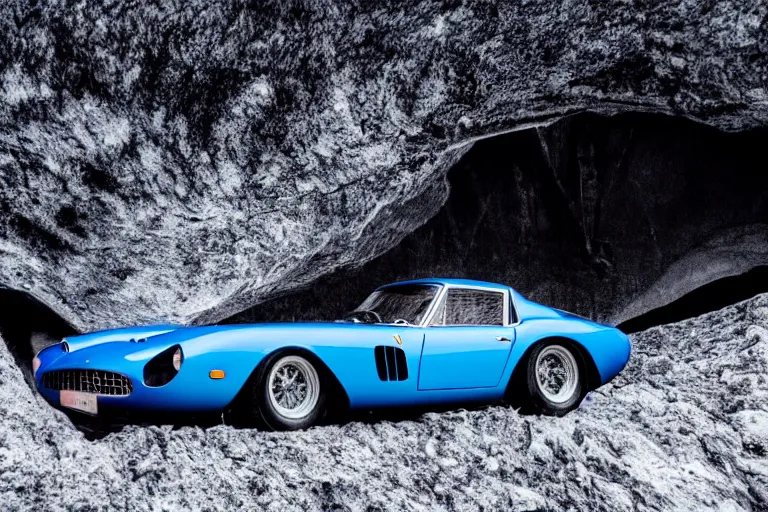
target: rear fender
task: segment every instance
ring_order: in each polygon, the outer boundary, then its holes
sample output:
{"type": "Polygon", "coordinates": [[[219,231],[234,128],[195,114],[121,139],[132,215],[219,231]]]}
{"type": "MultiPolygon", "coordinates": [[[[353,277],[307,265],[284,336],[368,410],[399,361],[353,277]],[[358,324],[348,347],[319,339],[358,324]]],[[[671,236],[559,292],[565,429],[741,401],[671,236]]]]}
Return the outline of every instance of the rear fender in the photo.
{"type": "Polygon", "coordinates": [[[522,362],[532,346],[545,339],[563,338],[568,340],[579,348],[587,364],[594,372],[590,377],[590,388],[595,388],[608,382],[623,369],[629,358],[630,347],[628,337],[614,328],[595,324],[591,322],[565,318],[553,319],[524,320],[516,329],[517,338],[509,359],[508,371],[513,370],[522,362]]]}

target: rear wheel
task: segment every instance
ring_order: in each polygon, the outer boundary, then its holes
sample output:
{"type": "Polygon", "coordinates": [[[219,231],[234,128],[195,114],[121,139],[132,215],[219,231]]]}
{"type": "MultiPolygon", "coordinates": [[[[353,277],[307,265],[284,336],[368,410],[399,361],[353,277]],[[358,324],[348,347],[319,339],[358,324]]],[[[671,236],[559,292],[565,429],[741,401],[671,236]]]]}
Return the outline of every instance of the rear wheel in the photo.
{"type": "Polygon", "coordinates": [[[309,359],[297,354],[278,354],[269,362],[256,385],[255,394],[256,404],[263,420],[270,428],[277,430],[293,430],[307,428],[317,423],[322,417],[325,411],[326,395],[326,387],[321,373],[309,359]]]}
{"type": "Polygon", "coordinates": [[[553,340],[535,346],[525,361],[526,375],[523,390],[527,396],[522,405],[523,411],[538,414],[561,416],[576,408],[582,400],[586,387],[585,383],[586,373],[579,353],[565,343],[553,340]]]}

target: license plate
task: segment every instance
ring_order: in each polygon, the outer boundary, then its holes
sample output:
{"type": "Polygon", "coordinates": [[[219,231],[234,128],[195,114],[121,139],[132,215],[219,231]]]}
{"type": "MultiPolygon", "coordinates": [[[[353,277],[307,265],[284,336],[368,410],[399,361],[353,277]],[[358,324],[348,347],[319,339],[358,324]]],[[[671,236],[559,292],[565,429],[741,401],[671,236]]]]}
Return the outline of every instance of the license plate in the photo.
{"type": "Polygon", "coordinates": [[[93,394],[79,392],[66,390],[62,390],[60,393],[60,402],[62,406],[90,414],[94,415],[98,414],[97,396],[93,394]]]}

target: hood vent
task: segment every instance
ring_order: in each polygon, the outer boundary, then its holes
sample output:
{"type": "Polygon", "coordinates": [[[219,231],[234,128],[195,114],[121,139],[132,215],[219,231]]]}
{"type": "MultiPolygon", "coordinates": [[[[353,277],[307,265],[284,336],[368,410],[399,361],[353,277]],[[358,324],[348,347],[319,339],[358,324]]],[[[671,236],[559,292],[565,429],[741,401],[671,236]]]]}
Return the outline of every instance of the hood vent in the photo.
{"type": "Polygon", "coordinates": [[[408,374],[407,363],[404,351],[402,349],[390,346],[375,346],[374,353],[376,365],[379,378],[383,381],[402,381],[408,379],[408,374]]]}

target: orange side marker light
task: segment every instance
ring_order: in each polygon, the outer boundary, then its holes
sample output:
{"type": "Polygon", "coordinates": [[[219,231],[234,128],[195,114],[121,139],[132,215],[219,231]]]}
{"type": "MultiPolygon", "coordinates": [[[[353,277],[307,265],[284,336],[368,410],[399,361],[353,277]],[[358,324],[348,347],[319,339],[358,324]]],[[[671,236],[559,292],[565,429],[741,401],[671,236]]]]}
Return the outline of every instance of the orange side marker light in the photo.
{"type": "Polygon", "coordinates": [[[216,380],[225,378],[225,372],[222,370],[215,369],[210,371],[209,376],[211,379],[215,379],[216,380]]]}

